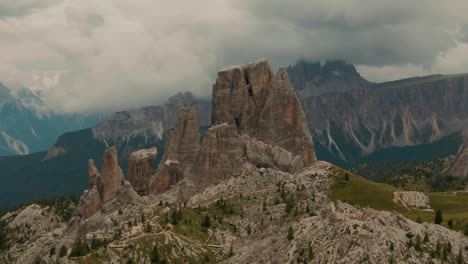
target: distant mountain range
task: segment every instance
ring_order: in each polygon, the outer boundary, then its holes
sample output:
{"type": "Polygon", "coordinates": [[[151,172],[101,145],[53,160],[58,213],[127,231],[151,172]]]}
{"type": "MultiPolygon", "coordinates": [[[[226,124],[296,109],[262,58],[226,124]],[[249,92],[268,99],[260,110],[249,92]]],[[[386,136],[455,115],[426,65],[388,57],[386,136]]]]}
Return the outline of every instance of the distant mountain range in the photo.
{"type": "Polygon", "coordinates": [[[35,106],[40,106],[44,104],[39,96],[27,89],[20,90],[14,96],[7,87],[0,83],[0,156],[19,155],[23,155],[46,150],[54,143],[58,136],[68,131],[73,131],[89,127],[94,125],[103,119],[104,115],[61,114],[53,113],[54,112],[42,113],[35,109],[35,106]]]}
{"type": "MultiPolygon", "coordinates": [[[[428,160],[457,154],[464,140],[463,133],[468,115],[468,75],[433,75],[377,84],[367,81],[359,74],[354,66],[343,61],[327,61],[326,63],[300,61],[287,69],[290,80],[301,100],[314,141],[318,159],[329,161],[347,168],[366,162],[382,160],[428,160]]],[[[102,153],[108,146],[116,145],[119,156],[119,164],[125,172],[130,153],[137,149],[154,146],[158,147],[157,165],[163,155],[165,134],[174,127],[177,111],[183,105],[195,105],[202,131],[211,123],[211,101],[194,98],[190,93],[181,93],[172,97],[163,105],[118,112],[91,128],[62,134],[48,151],[25,156],[0,158],[0,207],[10,206],[33,199],[80,193],[86,185],[87,175],[86,160],[92,158],[100,166],[102,153]]],[[[456,166],[460,167],[464,162],[458,161],[456,166]]],[[[468,155],[457,155],[462,159],[468,155]]]]}
{"type": "Polygon", "coordinates": [[[190,93],[180,93],[170,98],[163,106],[153,106],[118,112],[92,127],[62,134],[49,150],[21,156],[0,157],[0,167],[2,171],[0,175],[0,208],[13,205],[34,199],[72,195],[79,195],[87,181],[87,159],[94,159],[97,166],[101,166],[101,156],[108,146],[116,145],[119,156],[119,164],[125,172],[127,168],[129,155],[135,150],[154,146],[158,148],[157,164],[161,158],[163,153],[164,139],[166,132],[174,127],[178,109],[185,105],[196,105],[200,124],[205,127],[209,124],[211,117],[211,101],[195,99],[190,93]]]}
{"type": "Polygon", "coordinates": [[[371,83],[361,77],[354,66],[343,61],[329,61],[324,64],[299,61],[296,65],[288,68],[291,81],[300,97],[309,122],[309,126],[316,142],[319,158],[347,167],[364,162],[379,160],[418,160],[431,159],[455,154],[463,141],[462,132],[468,125],[468,74],[450,75],[437,75],[418,77],[383,83],[371,83]]]}

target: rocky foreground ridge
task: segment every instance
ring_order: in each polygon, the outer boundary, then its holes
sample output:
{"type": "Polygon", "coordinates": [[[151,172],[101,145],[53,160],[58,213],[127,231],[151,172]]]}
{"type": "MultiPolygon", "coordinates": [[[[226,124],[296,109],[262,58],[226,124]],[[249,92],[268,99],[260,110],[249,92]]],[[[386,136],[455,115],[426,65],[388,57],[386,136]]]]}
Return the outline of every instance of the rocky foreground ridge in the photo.
{"type": "Polygon", "coordinates": [[[156,149],[140,150],[131,154],[126,179],[119,167],[116,148],[111,147],[104,153],[101,171],[89,161],[89,184],[76,207],[68,206],[74,216],[66,222],[60,220],[59,212],[55,207],[33,205],[2,217],[2,229],[8,239],[8,246],[0,250],[0,260],[6,263],[285,263],[439,263],[446,260],[468,259],[467,251],[468,239],[463,234],[432,224],[418,224],[395,213],[358,208],[345,203],[329,201],[331,186],[335,174],[342,170],[327,162],[317,161],[314,146],[302,106],[290,83],[285,69],[281,69],[274,75],[266,59],[249,64],[234,66],[221,71],[213,87],[213,111],[211,125],[201,142],[196,110],[190,106],[179,109],[175,129],[168,134],[163,157],[157,169],[153,168],[156,149]]]}

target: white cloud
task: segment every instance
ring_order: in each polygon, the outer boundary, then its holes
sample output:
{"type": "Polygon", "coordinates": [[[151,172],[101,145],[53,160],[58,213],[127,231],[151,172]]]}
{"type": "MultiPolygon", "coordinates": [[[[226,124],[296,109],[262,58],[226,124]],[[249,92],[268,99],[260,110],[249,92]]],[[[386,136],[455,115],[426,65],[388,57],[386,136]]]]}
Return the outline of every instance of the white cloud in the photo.
{"type": "Polygon", "coordinates": [[[14,87],[24,86],[48,90],[47,103],[58,111],[111,111],[140,106],[158,104],[178,91],[191,91],[200,96],[209,96],[217,70],[227,65],[242,63],[266,56],[276,66],[290,64],[300,57],[312,59],[342,58],[356,64],[366,77],[378,81],[442,72],[447,73],[468,71],[464,30],[468,21],[464,12],[468,7],[467,1],[455,0],[449,4],[444,1],[426,0],[411,1],[337,0],[302,1],[256,0],[176,0],[168,2],[148,0],[79,0],[23,0],[0,4],[0,48],[2,55],[0,62],[0,80],[14,87]]]}

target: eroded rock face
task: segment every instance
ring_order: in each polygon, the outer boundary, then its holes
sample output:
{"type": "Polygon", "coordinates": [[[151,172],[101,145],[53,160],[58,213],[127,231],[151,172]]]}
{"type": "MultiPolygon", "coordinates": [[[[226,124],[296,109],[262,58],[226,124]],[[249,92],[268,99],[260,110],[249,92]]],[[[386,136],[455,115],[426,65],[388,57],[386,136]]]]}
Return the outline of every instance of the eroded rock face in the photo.
{"type": "Polygon", "coordinates": [[[77,214],[83,218],[86,219],[98,212],[101,208],[102,204],[100,195],[97,186],[93,186],[91,189],[85,190],[84,194],[80,197],[79,205],[78,206],[76,210],[77,210],[77,214]]]}
{"type": "Polygon", "coordinates": [[[245,132],[250,135],[255,134],[259,117],[273,84],[274,77],[270,66],[266,60],[261,60],[250,64],[233,66],[218,73],[218,77],[213,87],[212,125],[223,124],[221,123],[235,124],[240,131],[245,132]]]}
{"type": "Polygon", "coordinates": [[[149,186],[153,173],[154,167],[154,163],[156,159],[157,149],[154,147],[149,149],[144,149],[133,152],[130,157],[128,169],[127,173],[127,177],[128,181],[132,184],[134,190],[141,196],[147,195],[149,190],[149,186]]]}
{"type": "Polygon", "coordinates": [[[175,129],[169,132],[167,137],[164,155],[154,178],[150,188],[152,193],[160,193],[170,188],[170,186],[181,180],[191,167],[198,154],[200,147],[200,137],[199,126],[196,113],[195,108],[191,107],[182,107],[179,111],[175,129]]]}
{"type": "Polygon", "coordinates": [[[233,176],[239,175],[242,169],[244,150],[242,141],[235,125],[225,123],[213,126],[206,132],[199,156],[193,169],[193,173],[196,183],[202,186],[218,183],[233,176]]]}
{"type": "Polygon", "coordinates": [[[115,145],[105,151],[103,156],[102,169],[102,187],[101,194],[102,202],[106,203],[114,199],[117,195],[119,191],[122,187],[124,179],[123,173],[121,169],[118,164],[117,151],[115,145]]]}
{"type": "Polygon", "coordinates": [[[195,109],[196,108],[189,106],[191,107],[182,107],[179,111],[175,129],[169,133],[165,149],[165,159],[177,160],[185,167],[191,163],[192,163],[200,148],[200,130],[195,109]]]}
{"type": "Polygon", "coordinates": [[[287,172],[295,171],[302,166],[302,158],[299,156],[294,156],[288,151],[280,147],[274,146],[269,145],[261,141],[255,139],[246,135],[242,135],[242,141],[245,151],[244,153],[246,160],[260,168],[265,168],[276,167],[283,171],[289,171],[287,172]]]}
{"type": "Polygon", "coordinates": [[[449,174],[453,176],[460,177],[468,177],[468,138],[465,138],[465,141],[461,147],[456,157],[454,162],[451,166],[449,170],[449,174]]]}
{"type": "Polygon", "coordinates": [[[100,210],[102,205],[100,190],[102,188],[101,175],[98,170],[95,166],[94,162],[91,158],[88,162],[88,172],[89,176],[88,185],[88,189],[84,191],[83,195],[80,198],[79,204],[76,209],[77,214],[85,219],[88,218],[100,210]]]}
{"type": "Polygon", "coordinates": [[[95,165],[93,160],[91,158],[88,162],[88,170],[89,178],[88,185],[88,189],[90,189],[94,186],[98,186],[101,182],[101,175],[95,165]]]}
{"type": "Polygon", "coordinates": [[[311,136],[309,132],[306,118],[301,105],[290,83],[285,69],[280,69],[275,78],[269,64],[266,60],[261,60],[254,63],[232,67],[218,73],[218,78],[213,88],[213,110],[212,125],[225,123],[234,125],[240,133],[244,133],[273,146],[279,146],[290,152],[295,156],[300,155],[305,166],[310,164],[316,160],[315,150],[311,136]]]}
{"type": "MultiPolygon", "coordinates": [[[[130,182],[124,180],[122,171],[117,162],[117,151],[115,146],[106,150],[103,156],[103,166],[101,174],[94,164],[94,160],[89,160],[88,165],[89,181],[87,190],[85,190],[76,209],[76,214],[85,219],[90,217],[99,211],[108,211],[117,207],[135,200],[138,198],[138,194],[134,191],[130,182]]],[[[144,155],[141,151],[141,155],[135,154],[135,166],[138,166],[140,159],[145,161],[145,155],[149,156],[157,150],[150,150],[144,155]]]]}
{"type": "Polygon", "coordinates": [[[305,165],[309,165],[316,160],[316,156],[312,138],[309,132],[307,124],[307,120],[299,100],[288,79],[287,71],[282,67],[278,72],[275,82],[259,118],[259,122],[256,137],[263,141],[273,145],[279,146],[289,151],[294,155],[299,155],[303,157],[305,165]]]}

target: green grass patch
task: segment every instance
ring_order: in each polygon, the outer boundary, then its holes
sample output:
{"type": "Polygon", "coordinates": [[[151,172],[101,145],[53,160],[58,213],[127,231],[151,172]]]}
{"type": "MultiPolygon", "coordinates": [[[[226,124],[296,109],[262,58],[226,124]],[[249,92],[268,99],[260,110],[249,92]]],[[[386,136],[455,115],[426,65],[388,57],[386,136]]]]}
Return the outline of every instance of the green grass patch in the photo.
{"type": "Polygon", "coordinates": [[[436,209],[442,209],[443,221],[442,225],[448,227],[448,220],[453,219],[453,229],[458,230],[464,230],[466,225],[468,225],[468,193],[464,192],[457,192],[454,196],[454,192],[430,192],[425,194],[429,196],[431,206],[434,210],[434,212],[406,208],[393,202],[393,192],[402,190],[386,184],[373,182],[362,177],[337,167],[333,167],[332,171],[334,175],[334,181],[332,185],[330,197],[333,201],[340,201],[363,207],[369,207],[377,210],[394,211],[400,213],[406,217],[415,221],[419,219],[424,222],[428,222],[433,223],[436,209]],[[344,180],[346,172],[349,177],[349,181],[344,180]]]}

